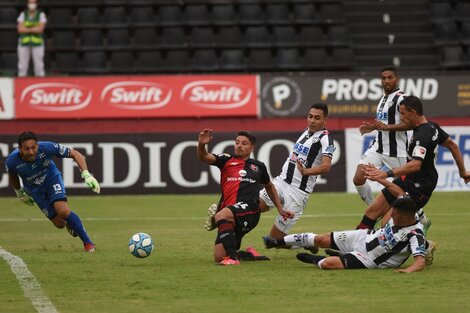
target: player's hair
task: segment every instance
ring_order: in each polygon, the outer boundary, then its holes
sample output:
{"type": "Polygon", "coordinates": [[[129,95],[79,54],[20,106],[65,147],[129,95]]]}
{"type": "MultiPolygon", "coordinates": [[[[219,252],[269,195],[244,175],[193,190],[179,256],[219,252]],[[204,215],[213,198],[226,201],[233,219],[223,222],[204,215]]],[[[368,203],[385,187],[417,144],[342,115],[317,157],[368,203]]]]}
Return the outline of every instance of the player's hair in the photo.
{"type": "Polygon", "coordinates": [[[382,73],[386,71],[390,71],[394,73],[395,76],[398,76],[398,72],[396,68],[396,67],[390,65],[390,66],[383,67],[380,71],[380,73],[382,73]]]}
{"type": "Polygon", "coordinates": [[[25,141],[33,139],[34,140],[37,142],[37,138],[36,134],[30,131],[26,131],[22,133],[21,133],[18,138],[18,146],[21,147],[22,143],[26,142],[25,141]]]}
{"type": "Polygon", "coordinates": [[[423,115],[423,105],[421,101],[418,97],[410,95],[411,96],[405,96],[403,101],[399,104],[402,105],[404,105],[408,111],[415,110],[418,115],[421,116],[423,115]]]}
{"type": "Polygon", "coordinates": [[[404,195],[397,198],[397,199],[392,202],[391,206],[404,213],[409,215],[413,215],[415,214],[417,210],[417,206],[414,200],[408,195],[404,195]]]}
{"type": "Polygon", "coordinates": [[[328,107],[326,103],[316,103],[311,106],[311,110],[312,108],[314,109],[318,109],[322,111],[323,111],[324,116],[327,117],[328,117],[329,112],[328,111],[328,107]]]}
{"type": "Polygon", "coordinates": [[[255,145],[256,141],[256,139],[255,135],[248,131],[244,130],[240,130],[237,134],[237,138],[239,136],[243,136],[247,137],[252,145],[255,145]]]}

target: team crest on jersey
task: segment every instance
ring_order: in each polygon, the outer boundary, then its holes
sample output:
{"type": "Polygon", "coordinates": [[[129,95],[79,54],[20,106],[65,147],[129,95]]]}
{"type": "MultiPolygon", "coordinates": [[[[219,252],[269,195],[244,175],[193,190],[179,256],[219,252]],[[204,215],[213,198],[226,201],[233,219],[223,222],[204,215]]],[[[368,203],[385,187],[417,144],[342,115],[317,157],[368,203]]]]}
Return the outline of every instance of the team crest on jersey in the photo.
{"type": "Polygon", "coordinates": [[[257,172],[258,170],[258,166],[254,164],[250,164],[250,167],[252,171],[257,172]]]}

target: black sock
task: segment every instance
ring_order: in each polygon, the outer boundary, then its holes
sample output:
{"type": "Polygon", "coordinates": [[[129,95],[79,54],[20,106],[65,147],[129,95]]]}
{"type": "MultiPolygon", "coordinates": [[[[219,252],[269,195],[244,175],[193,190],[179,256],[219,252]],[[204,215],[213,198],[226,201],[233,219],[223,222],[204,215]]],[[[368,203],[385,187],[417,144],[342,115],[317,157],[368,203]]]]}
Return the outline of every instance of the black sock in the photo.
{"type": "Polygon", "coordinates": [[[236,260],[238,259],[237,255],[234,229],[232,224],[228,220],[222,219],[216,223],[218,230],[218,242],[222,243],[225,250],[227,256],[228,256],[232,259],[236,260]]]}
{"type": "Polygon", "coordinates": [[[357,229],[373,229],[375,225],[377,220],[370,219],[370,218],[365,215],[364,215],[360,223],[356,228],[357,229]]]}

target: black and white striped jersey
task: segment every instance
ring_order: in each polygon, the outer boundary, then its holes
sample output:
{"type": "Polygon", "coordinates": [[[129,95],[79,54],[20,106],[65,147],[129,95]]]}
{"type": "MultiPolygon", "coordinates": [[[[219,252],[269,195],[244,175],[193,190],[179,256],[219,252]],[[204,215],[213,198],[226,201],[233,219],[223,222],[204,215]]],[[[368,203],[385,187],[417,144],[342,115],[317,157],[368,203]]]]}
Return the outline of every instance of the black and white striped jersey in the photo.
{"type": "Polygon", "coordinates": [[[426,240],[423,231],[423,226],[418,220],[415,224],[405,227],[395,226],[392,218],[384,227],[377,230],[371,230],[366,237],[366,248],[369,258],[380,268],[395,268],[400,266],[407,260],[410,255],[414,256],[422,256],[424,257],[426,249],[426,240]]]}
{"type": "Polygon", "coordinates": [[[308,127],[299,137],[283,166],[280,176],[286,183],[307,193],[311,193],[313,191],[317,177],[316,175],[303,176],[297,168],[296,163],[297,160],[301,161],[307,168],[315,167],[320,165],[322,157],[325,156],[332,158],[335,148],[333,139],[326,129],[321,130],[314,133],[310,133],[308,127]]]}
{"type": "MultiPolygon", "coordinates": [[[[378,130],[377,134],[372,146],[375,151],[383,155],[393,157],[406,157],[407,153],[407,136],[406,131],[382,131],[378,130]]],[[[403,101],[405,95],[401,90],[397,89],[397,90],[388,95],[384,95],[381,99],[377,107],[376,114],[376,120],[388,125],[395,124],[399,124],[400,122],[399,104],[403,101]]]]}

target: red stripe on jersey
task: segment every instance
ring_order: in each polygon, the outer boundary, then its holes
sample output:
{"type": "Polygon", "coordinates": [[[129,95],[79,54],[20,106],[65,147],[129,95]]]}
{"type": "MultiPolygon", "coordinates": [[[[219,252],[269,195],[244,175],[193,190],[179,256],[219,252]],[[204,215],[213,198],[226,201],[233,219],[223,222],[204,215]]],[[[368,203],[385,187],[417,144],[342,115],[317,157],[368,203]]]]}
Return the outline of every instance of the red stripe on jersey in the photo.
{"type": "Polygon", "coordinates": [[[235,204],[237,201],[238,193],[240,186],[240,180],[237,179],[240,177],[240,171],[244,170],[245,164],[244,160],[232,157],[231,159],[226,162],[221,170],[221,184],[222,192],[224,199],[221,207],[224,207],[228,205],[235,204]]]}

